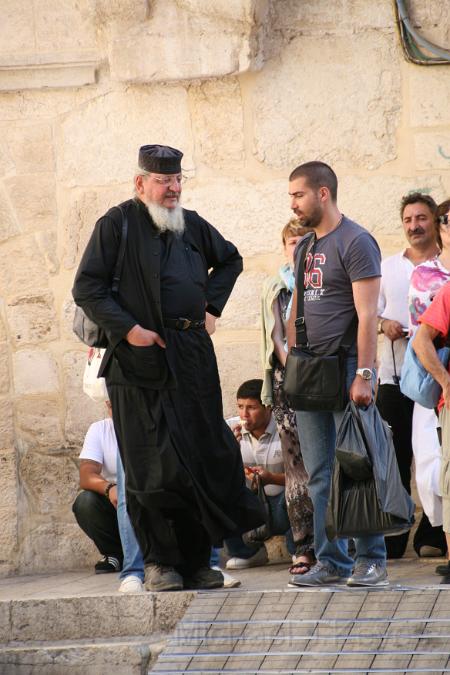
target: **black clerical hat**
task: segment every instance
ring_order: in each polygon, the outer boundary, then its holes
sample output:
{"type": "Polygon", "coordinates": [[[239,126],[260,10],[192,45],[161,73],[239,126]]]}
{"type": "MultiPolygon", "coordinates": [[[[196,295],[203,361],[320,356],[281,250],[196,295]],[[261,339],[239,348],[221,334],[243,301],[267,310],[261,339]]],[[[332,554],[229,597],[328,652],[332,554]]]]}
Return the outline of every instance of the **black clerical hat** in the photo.
{"type": "Polygon", "coordinates": [[[181,158],[184,156],[182,152],[169,146],[155,145],[145,145],[140,148],[138,161],[139,167],[146,171],[155,173],[166,174],[176,174],[181,172],[181,158]]]}

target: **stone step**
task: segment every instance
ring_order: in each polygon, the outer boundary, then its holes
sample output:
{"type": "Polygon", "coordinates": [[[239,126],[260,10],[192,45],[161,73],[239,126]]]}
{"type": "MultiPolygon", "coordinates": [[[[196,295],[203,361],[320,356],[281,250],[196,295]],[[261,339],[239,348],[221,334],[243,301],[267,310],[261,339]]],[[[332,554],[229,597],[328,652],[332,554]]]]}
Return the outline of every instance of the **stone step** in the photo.
{"type": "Polygon", "coordinates": [[[172,631],[190,603],[196,593],[185,591],[165,593],[147,593],[128,595],[118,593],[97,595],[14,600],[0,600],[0,642],[4,646],[14,642],[78,640],[102,638],[106,639],[130,636],[148,636],[166,634],[172,631]]]}
{"type": "Polygon", "coordinates": [[[70,675],[109,675],[113,673],[120,675],[141,675],[147,671],[164,647],[164,635],[158,641],[156,636],[135,636],[104,640],[32,641],[26,643],[9,643],[9,645],[0,645],[0,675],[70,675]]]}
{"type": "Polygon", "coordinates": [[[212,673],[295,675],[302,673],[443,673],[450,672],[450,587],[408,588],[397,586],[380,589],[347,589],[340,587],[254,591],[231,590],[212,593],[199,593],[187,610],[152,669],[157,675],[212,673]]]}

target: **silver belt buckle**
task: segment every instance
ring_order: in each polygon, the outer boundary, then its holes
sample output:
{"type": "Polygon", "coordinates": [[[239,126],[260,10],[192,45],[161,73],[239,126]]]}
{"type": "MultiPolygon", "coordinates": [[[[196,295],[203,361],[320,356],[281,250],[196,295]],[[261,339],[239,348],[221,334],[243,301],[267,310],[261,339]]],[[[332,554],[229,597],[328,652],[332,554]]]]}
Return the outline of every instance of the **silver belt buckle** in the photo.
{"type": "Polygon", "coordinates": [[[181,317],[180,316],[179,321],[182,322],[182,330],[187,330],[190,326],[192,321],[186,318],[181,317]]]}

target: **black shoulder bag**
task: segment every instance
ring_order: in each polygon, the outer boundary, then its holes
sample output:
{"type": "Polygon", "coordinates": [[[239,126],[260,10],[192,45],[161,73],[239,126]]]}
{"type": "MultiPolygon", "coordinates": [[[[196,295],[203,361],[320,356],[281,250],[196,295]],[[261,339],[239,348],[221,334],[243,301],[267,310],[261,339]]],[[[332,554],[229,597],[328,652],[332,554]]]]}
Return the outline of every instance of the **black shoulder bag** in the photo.
{"type": "Polygon", "coordinates": [[[356,322],[353,318],[346,332],[336,353],[329,355],[317,355],[308,346],[304,312],[304,279],[305,261],[315,242],[315,238],[313,234],[303,247],[300,257],[297,273],[297,311],[295,324],[296,330],[296,345],[292,347],[287,357],[283,387],[288,399],[289,405],[293,410],[314,411],[338,411],[344,409],[348,399],[346,384],[346,374],[345,363],[346,355],[351,343],[356,322]]]}
{"type": "MultiPolygon", "coordinates": [[[[104,348],[108,346],[108,340],[105,331],[87,316],[81,307],[76,306],[74,315],[73,326],[73,331],[82,342],[91,347],[104,348]]],[[[120,205],[119,207],[122,217],[122,226],[121,239],[111,287],[112,293],[117,294],[119,287],[123,263],[126,247],[128,227],[127,215],[120,205]]]]}

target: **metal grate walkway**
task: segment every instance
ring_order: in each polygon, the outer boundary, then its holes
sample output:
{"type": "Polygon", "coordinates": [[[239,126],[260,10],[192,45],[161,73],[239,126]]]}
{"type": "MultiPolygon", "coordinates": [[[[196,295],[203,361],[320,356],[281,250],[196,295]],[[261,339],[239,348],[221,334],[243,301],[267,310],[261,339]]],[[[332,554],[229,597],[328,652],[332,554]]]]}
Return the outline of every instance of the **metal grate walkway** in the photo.
{"type": "Polygon", "coordinates": [[[199,593],[188,609],[152,670],[160,675],[178,674],[221,673],[294,675],[305,673],[450,673],[450,587],[433,586],[409,588],[399,587],[378,589],[351,589],[337,587],[324,589],[298,589],[258,591],[219,591],[199,593]]]}

